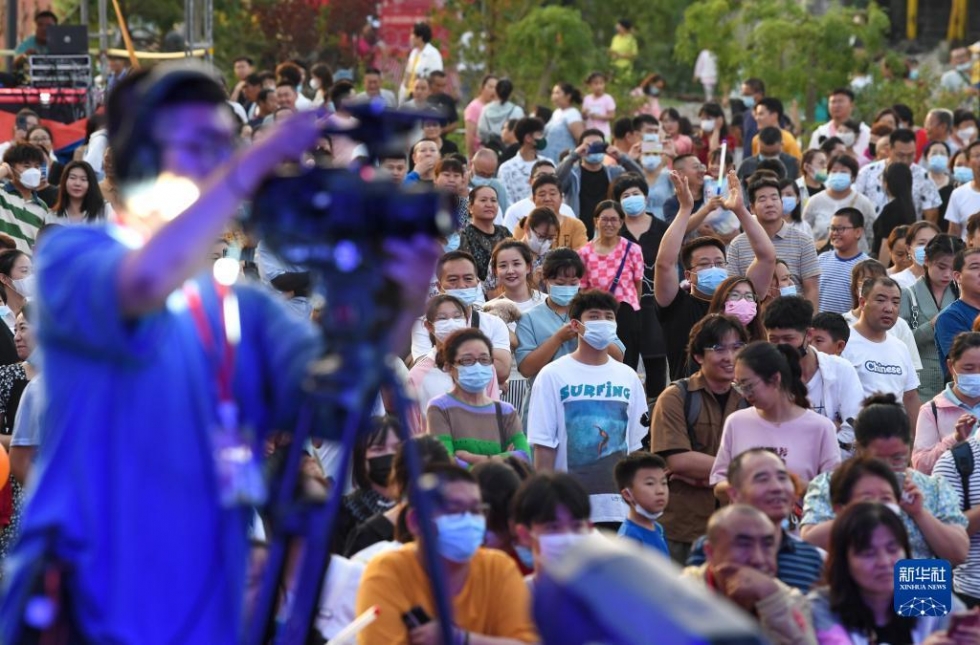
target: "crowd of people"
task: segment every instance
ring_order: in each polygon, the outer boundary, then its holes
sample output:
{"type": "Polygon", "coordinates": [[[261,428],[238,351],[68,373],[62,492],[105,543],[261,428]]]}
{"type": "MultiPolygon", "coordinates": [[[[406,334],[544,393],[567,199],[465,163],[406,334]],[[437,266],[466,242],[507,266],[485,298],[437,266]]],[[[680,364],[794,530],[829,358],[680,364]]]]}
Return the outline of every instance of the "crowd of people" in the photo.
{"type": "MultiPolygon", "coordinates": [[[[396,362],[413,400],[406,441],[386,397],[378,397],[374,431],[357,439],[350,475],[337,472],[341,446],[318,438],[308,445],[304,470],[314,490],[344,496],[315,627],[328,640],[361,613],[379,606],[378,618],[361,633],[359,643],[437,643],[438,631],[405,454],[411,444],[440,484],[433,527],[454,611],[455,643],[537,643],[531,598],[537,577],[589,540],[624,539],[686,568],[677,573],[749,612],[772,643],[980,644],[980,626],[894,613],[894,566],[900,559],[944,558],[954,566],[955,610],[980,606],[980,470],[963,466],[980,458],[980,124],[973,85],[964,86],[964,107],[916,115],[906,105],[866,105],[850,87],[829,94],[829,121],[806,134],[758,78],[745,79],[731,101],[701,105],[696,123],[655,101],[628,115],[605,90],[616,69],[554,84],[550,107],[520,105],[509,78],[488,74],[465,106],[453,94],[429,25],[418,23],[401,83],[388,89],[374,67],[357,79],[335,79],[327,66],[287,62],[260,72],[247,57],[234,61],[238,83],[230,91],[196,77],[163,99],[143,89],[154,73],[122,73],[109,93],[109,119],[93,118],[84,147],[63,167],[53,156],[51,133],[29,109],[19,113],[0,166],[0,364],[0,443],[10,454],[12,478],[0,495],[0,556],[29,546],[56,515],[89,493],[67,491],[85,421],[105,446],[161,415],[209,423],[182,394],[185,388],[216,389],[222,406],[268,429],[256,402],[270,397],[289,424],[304,366],[320,348],[309,322],[322,314],[307,272],[240,230],[230,217],[281,159],[348,167],[366,155],[358,142],[319,130],[352,126],[351,103],[372,100],[426,114],[405,149],[377,160],[385,181],[436,188],[455,196],[459,226],[440,246],[393,331],[405,354],[396,362]],[[149,95],[162,103],[149,140],[161,148],[159,170],[189,177],[209,190],[180,217],[167,217],[146,245],[130,251],[115,226],[130,222],[122,196],[148,157],[123,126],[127,105],[149,95]],[[206,312],[228,311],[226,286],[185,284],[202,261],[181,248],[190,236],[213,263],[230,260],[260,284],[257,294],[241,286],[241,363],[269,360],[240,383],[202,361],[158,349],[170,341],[207,349],[216,342],[206,312]],[[111,415],[75,393],[81,381],[122,403],[111,415]],[[181,325],[173,301],[185,300],[181,325]]],[[[146,475],[133,461],[99,501],[135,514],[126,536],[195,540],[194,527],[164,526],[173,516],[139,505],[127,483],[146,475]]],[[[150,546],[126,545],[82,522],[92,550],[77,575],[91,575],[150,546]]],[[[246,508],[250,584],[260,577],[274,520],[255,505],[246,508]]],[[[152,453],[154,467],[173,470],[189,455],[180,441],[157,434],[124,441],[152,453]]],[[[96,605],[94,623],[135,607],[121,578],[112,578],[110,600],[96,605]]],[[[391,249],[405,285],[424,250],[391,249]]],[[[188,498],[214,488],[209,471],[181,481],[188,498]]],[[[245,565],[245,543],[231,541],[216,566],[245,565]]],[[[277,434],[254,448],[274,458],[287,447],[277,434]]],[[[172,586],[185,584],[171,557],[158,554],[172,586]]],[[[698,71],[710,99],[714,85],[707,58],[698,71]]],[[[241,618],[234,599],[224,598],[220,617],[241,618]]],[[[640,94],[656,99],[663,84],[647,78],[640,94]]],[[[618,37],[627,61],[630,24],[621,20],[618,37]]],[[[192,621],[187,643],[210,633],[192,621]]],[[[206,500],[180,511],[205,513],[206,500]]]]}

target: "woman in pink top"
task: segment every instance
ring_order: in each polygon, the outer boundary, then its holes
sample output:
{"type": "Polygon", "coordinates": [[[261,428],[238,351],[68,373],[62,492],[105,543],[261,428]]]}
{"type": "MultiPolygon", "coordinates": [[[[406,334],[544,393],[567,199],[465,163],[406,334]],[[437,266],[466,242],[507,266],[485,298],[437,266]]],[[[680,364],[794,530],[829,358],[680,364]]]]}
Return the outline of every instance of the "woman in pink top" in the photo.
{"type": "Polygon", "coordinates": [[[725,420],[720,447],[710,474],[709,483],[716,486],[715,493],[719,499],[727,500],[727,469],[733,457],[751,448],[769,448],[783,459],[788,469],[800,478],[804,486],[818,474],[833,469],[841,460],[834,422],[810,409],[806,387],[802,381],[798,350],[788,345],[774,345],[761,341],[748,344],[736,357],[734,387],[753,407],[734,412],[725,420]]]}
{"type": "Polygon", "coordinates": [[[912,455],[912,467],[921,472],[931,474],[934,465],[943,453],[972,435],[978,420],[974,413],[980,408],[980,332],[964,332],[957,335],[952,344],[947,361],[954,381],[925,405],[920,406],[912,455]]]}
{"type": "Polygon", "coordinates": [[[644,263],[641,247],[619,235],[625,223],[625,213],[619,201],[605,200],[597,204],[594,214],[596,237],[585,246],[578,250],[585,266],[585,272],[580,282],[580,290],[597,289],[610,292],[620,304],[617,314],[617,336],[625,344],[624,362],[635,369],[639,357],[640,309],[639,295],[642,290],[644,263]]]}

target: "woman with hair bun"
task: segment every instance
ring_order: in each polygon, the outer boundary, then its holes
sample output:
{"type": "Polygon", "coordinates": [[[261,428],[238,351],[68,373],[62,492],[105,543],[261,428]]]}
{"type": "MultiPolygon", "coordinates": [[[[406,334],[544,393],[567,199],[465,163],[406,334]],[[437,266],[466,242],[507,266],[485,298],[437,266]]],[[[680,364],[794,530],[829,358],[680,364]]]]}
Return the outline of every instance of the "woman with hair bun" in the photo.
{"type": "Polygon", "coordinates": [[[733,457],[751,448],[769,448],[783,459],[789,471],[796,474],[804,485],[819,474],[833,469],[840,461],[840,450],[837,443],[835,423],[810,409],[806,387],[801,379],[800,357],[797,349],[788,345],[775,345],[765,342],[753,342],[740,351],[736,358],[733,387],[753,406],[730,414],[724,422],[721,444],[709,477],[709,484],[716,485],[715,494],[722,500],[727,499],[727,469],[733,457]]]}

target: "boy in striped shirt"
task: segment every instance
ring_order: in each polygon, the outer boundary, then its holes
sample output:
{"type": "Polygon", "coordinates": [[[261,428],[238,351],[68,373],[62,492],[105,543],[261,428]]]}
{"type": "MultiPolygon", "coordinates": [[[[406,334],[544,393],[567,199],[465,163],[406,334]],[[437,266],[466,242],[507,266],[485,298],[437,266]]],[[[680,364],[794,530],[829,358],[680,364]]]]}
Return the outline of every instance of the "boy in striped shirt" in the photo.
{"type": "Polygon", "coordinates": [[[821,271],[820,277],[819,312],[846,313],[852,309],[851,290],[851,272],[854,265],[870,257],[859,249],[859,244],[864,235],[864,216],[857,208],[845,207],[837,211],[831,219],[830,240],[834,250],[817,256],[821,271]]]}

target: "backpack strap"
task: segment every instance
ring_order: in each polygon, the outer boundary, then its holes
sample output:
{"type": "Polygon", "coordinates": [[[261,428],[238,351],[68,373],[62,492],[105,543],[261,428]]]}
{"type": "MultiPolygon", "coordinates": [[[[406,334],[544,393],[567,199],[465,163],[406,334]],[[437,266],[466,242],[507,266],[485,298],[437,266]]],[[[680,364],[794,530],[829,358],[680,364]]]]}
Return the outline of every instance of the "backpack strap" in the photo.
{"type": "Polygon", "coordinates": [[[471,321],[470,328],[480,329],[480,318],[479,313],[474,307],[471,311],[471,321]]]}
{"type": "Polygon", "coordinates": [[[955,445],[951,450],[955,466],[960,478],[963,491],[962,511],[966,511],[971,508],[969,484],[975,465],[973,451],[972,447],[968,441],[964,441],[955,445]]]}
{"type": "Polygon", "coordinates": [[[938,428],[938,413],[936,404],[934,400],[930,400],[930,408],[935,421],[936,421],[938,428]]]}
{"type": "Polygon", "coordinates": [[[633,244],[630,240],[626,240],[627,244],[624,254],[616,274],[607,291],[612,294],[614,293],[619,283],[631,248],[633,244]]]}
{"type": "Polygon", "coordinates": [[[503,420],[502,407],[500,401],[494,401],[495,407],[497,425],[500,438],[501,449],[502,453],[507,451],[507,447],[506,438],[503,420]]]}
{"type": "Polygon", "coordinates": [[[695,434],[695,425],[701,411],[702,403],[702,395],[700,391],[692,392],[689,389],[689,378],[682,378],[673,382],[680,392],[684,399],[684,413],[687,433],[692,450],[700,452],[704,450],[705,446],[697,441],[695,434]]]}

